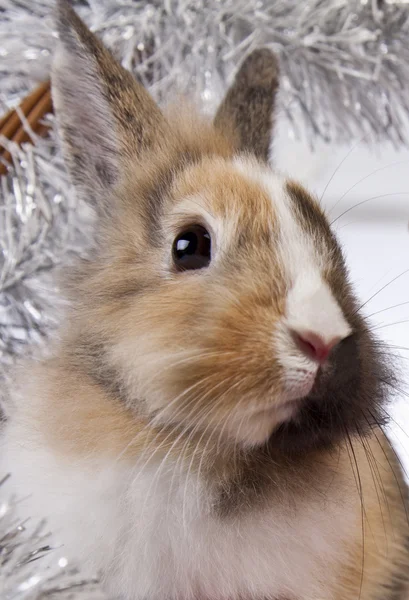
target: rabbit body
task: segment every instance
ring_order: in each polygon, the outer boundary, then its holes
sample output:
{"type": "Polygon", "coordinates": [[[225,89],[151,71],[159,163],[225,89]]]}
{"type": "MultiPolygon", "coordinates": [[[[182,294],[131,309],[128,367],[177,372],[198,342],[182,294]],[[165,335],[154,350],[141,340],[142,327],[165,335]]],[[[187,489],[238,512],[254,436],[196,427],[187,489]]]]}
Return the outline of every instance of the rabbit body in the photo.
{"type": "Polygon", "coordinates": [[[66,282],[72,305],[50,356],[20,370],[2,439],[2,466],[11,471],[14,492],[23,499],[20,511],[33,519],[45,518],[67,557],[79,558],[92,571],[99,571],[111,595],[125,600],[263,600],[398,600],[406,598],[409,530],[406,514],[406,489],[398,460],[383,431],[388,391],[394,380],[382,346],[370,333],[350,285],[342,251],[317,201],[297,183],[271,169],[268,160],[278,73],[277,59],[266,49],[257,50],[243,63],[212,124],[197,118],[184,106],[165,116],[146,91],[114,59],[65,2],[59,3],[59,43],[53,74],[53,98],[61,130],[67,164],[77,193],[94,205],[97,215],[95,246],[66,282]]]}

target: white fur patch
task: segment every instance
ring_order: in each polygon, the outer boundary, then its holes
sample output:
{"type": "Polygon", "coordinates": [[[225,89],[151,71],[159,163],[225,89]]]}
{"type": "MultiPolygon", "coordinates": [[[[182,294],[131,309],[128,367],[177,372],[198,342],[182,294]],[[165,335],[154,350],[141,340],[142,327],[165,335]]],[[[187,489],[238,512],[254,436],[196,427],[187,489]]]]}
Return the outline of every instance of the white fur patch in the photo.
{"type": "Polygon", "coordinates": [[[286,314],[278,329],[272,333],[272,343],[276,350],[279,361],[285,370],[284,400],[292,400],[307,395],[313,384],[318,367],[317,363],[303,354],[295,344],[291,332],[312,332],[320,336],[324,343],[329,343],[334,339],[342,340],[350,334],[351,330],[339,306],[323,276],[323,271],[330,258],[323,244],[319,243],[300,226],[294,213],[294,209],[285,187],[286,179],[251,160],[240,157],[235,160],[235,165],[242,175],[262,186],[270,196],[280,230],[280,244],[277,250],[281,268],[289,289],[286,301],[286,314]]]}
{"type": "Polygon", "coordinates": [[[348,504],[341,501],[334,502],[317,494],[317,500],[311,503],[302,498],[285,497],[263,510],[255,510],[233,519],[218,518],[211,511],[211,495],[194,473],[187,477],[175,470],[175,460],[161,468],[153,463],[145,467],[137,462],[127,467],[114,461],[84,458],[73,460],[58,458],[34,443],[35,433],[21,430],[16,434],[16,429],[9,436],[6,460],[13,465],[14,474],[11,481],[18,496],[26,496],[29,488],[33,495],[21,504],[21,510],[33,518],[47,516],[50,527],[65,544],[64,555],[77,557],[92,569],[102,569],[107,575],[107,584],[112,595],[130,600],[173,600],[255,598],[301,598],[305,600],[330,600],[337,570],[336,564],[340,564],[346,536],[353,535],[354,512],[348,504]]]}

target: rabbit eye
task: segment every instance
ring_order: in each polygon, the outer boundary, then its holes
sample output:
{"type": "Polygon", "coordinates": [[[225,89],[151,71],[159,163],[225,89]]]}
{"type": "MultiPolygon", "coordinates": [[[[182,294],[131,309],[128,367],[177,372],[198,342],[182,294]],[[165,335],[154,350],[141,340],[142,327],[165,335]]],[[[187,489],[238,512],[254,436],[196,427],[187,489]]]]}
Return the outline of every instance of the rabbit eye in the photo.
{"type": "Polygon", "coordinates": [[[173,244],[173,257],[174,263],[178,271],[203,269],[209,265],[211,258],[211,240],[210,235],[206,229],[199,225],[192,225],[177,236],[173,244]]]}

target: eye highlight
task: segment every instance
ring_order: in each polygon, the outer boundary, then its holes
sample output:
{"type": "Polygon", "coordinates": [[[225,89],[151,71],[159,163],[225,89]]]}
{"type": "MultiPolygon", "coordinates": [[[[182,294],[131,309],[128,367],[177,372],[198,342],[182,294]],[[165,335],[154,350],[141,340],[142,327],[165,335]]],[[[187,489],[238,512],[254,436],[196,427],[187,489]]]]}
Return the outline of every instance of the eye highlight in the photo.
{"type": "Polygon", "coordinates": [[[192,270],[196,270],[204,268],[208,266],[211,260],[211,239],[210,235],[206,229],[199,225],[193,225],[188,227],[175,238],[172,251],[174,264],[178,271],[192,270]]]}

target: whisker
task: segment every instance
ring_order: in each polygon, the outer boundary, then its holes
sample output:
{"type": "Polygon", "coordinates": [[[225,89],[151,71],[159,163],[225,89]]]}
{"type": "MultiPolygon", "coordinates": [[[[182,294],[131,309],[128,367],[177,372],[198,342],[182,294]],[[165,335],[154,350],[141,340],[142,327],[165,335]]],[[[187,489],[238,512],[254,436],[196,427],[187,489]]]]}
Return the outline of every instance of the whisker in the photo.
{"type": "Polygon", "coordinates": [[[371,328],[374,332],[375,331],[389,327],[395,326],[401,324],[409,323],[409,319],[404,319],[406,320],[402,320],[391,323],[384,324],[376,326],[372,326],[371,328]]]}
{"type": "MultiPolygon", "coordinates": [[[[189,430],[189,429],[185,427],[180,434],[174,441],[164,458],[161,461],[153,477],[146,494],[146,499],[143,508],[144,512],[147,503],[151,495],[151,492],[155,493],[159,481],[159,477],[168,459],[171,455],[172,450],[182,438],[189,430]]],[[[183,446],[182,450],[183,454],[186,448],[187,449],[190,441],[198,427],[200,427],[202,423],[204,423],[207,413],[202,416],[202,417],[197,424],[190,433],[183,446]]],[[[196,400],[192,410],[189,414],[187,418],[193,415],[196,408],[196,400]]],[[[173,475],[176,473],[176,466],[174,466],[173,475]]],[[[171,485],[173,485],[173,477],[172,475],[171,485]]],[[[171,491],[171,487],[169,493],[169,495],[171,491]]],[[[204,407],[205,409],[209,407],[204,407]]],[[[176,464],[178,464],[178,460],[176,464]]]]}
{"type": "MultiPolygon", "coordinates": [[[[228,417],[224,419],[224,424],[221,429],[216,446],[216,454],[220,453],[219,452],[219,449],[220,437],[224,431],[225,428],[228,422],[228,417]]],[[[229,387],[229,393],[230,393],[235,389],[241,385],[245,379],[241,379],[236,382],[233,386],[229,387]]],[[[200,474],[203,458],[205,454],[207,445],[202,453],[202,457],[199,464],[198,473],[198,479],[200,478],[200,474]]],[[[242,398],[235,407],[236,411],[240,404],[243,400],[242,398]]]]}
{"type": "MultiPolygon", "coordinates": [[[[401,394],[407,397],[409,397],[409,393],[398,387],[389,381],[380,378],[380,381],[387,385],[391,388],[396,392],[401,394]]],[[[387,415],[390,416],[388,417],[392,419],[391,415],[387,415]]]]}
{"type": "MultiPolygon", "coordinates": [[[[210,425],[212,425],[212,419],[210,419],[208,424],[205,428],[200,437],[196,445],[191,458],[187,472],[185,476],[185,486],[183,495],[182,508],[182,520],[184,529],[186,532],[186,524],[187,526],[186,517],[186,512],[187,490],[189,482],[190,475],[194,460],[200,447],[201,442],[205,435],[210,425]]],[[[204,423],[206,418],[223,402],[225,398],[223,392],[219,397],[216,403],[216,406],[211,406],[202,420],[204,423]]],[[[202,454],[201,461],[207,448],[209,442],[212,438],[210,435],[204,449],[202,449],[202,454]]],[[[195,426],[195,430],[199,430],[199,426],[195,426]]]]}
{"type": "MultiPolygon", "coordinates": [[[[376,459],[370,447],[369,443],[366,442],[360,431],[358,431],[358,435],[362,446],[364,450],[365,454],[371,474],[374,486],[375,491],[378,501],[379,508],[384,531],[386,545],[388,546],[388,541],[384,516],[382,508],[382,503],[379,494],[378,489],[378,485],[383,497],[383,499],[389,510],[390,517],[391,515],[390,509],[382,479],[377,463],[376,459]]],[[[376,543],[375,536],[373,541],[376,543]]]]}
{"type": "MultiPolygon", "coordinates": [[[[409,351],[409,347],[401,346],[388,343],[386,345],[383,341],[382,344],[378,344],[385,346],[385,347],[394,349],[399,350],[409,351]]],[[[400,356],[401,358],[401,355],[397,355],[400,356]]]]}
{"type": "Polygon", "coordinates": [[[351,191],[361,183],[366,180],[370,177],[377,173],[395,166],[403,164],[407,164],[409,161],[399,161],[392,163],[382,167],[378,168],[369,174],[362,178],[348,189],[337,201],[330,209],[329,215],[335,208],[349,193],[351,191]]]}
{"type": "MultiPolygon", "coordinates": [[[[145,499],[144,503],[142,507],[141,514],[143,515],[149,502],[151,498],[151,492],[154,485],[156,490],[157,483],[159,479],[159,476],[163,469],[173,449],[186,433],[188,428],[183,428],[180,433],[173,442],[165,456],[160,462],[153,476],[148,489],[145,495],[145,499]]],[[[139,471],[137,476],[140,476],[141,471],[139,471]]],[[[146,464],[142,467],[145,468],[146,464]]]]}
{"type": "MultiPolygon", "coordinates": [[[[228,419],[225,419],[225,421],[220,431],[220,432],[216,446],[216,452],[219,453],[221,440],[225,429],[228,423],[228,419]]],[[[239,409],[241,404],[243,403],[245,399],[241,398],[235,408],[235,410],[239,409]]],[[[239,381],[239,383],[243,383],[243,379],[239,381]]]]}
{"type": "MultiPolygon", "coordinates": [[[[239,437],[242,427],[246,420],[248,420],[248,416],[249,415],[244,412],[238,428],[237,429],[235,437],[235,441],[233,449],[233,463],[235,468],[237,468],[237,451],[239,443],[239,437]]],[[[239,407],[243,400],[245,399],[242,399],[239,404],[239,407]]]]}
{"type": "MultiPolygon", "coordinates": [[[[155,415],[155,421],[160,422],[162,418],[166,418],[166,414],[173,405],[180,401],[184,397],[190,393],[194,390],[199,386],[210,380],[214,377],[214,373],[211,373],[205,377],[200,378],[193,384],[184,390],[162,409],[155,415]]],[[[183,404],[180,408],[184,410],[183,404]]]]}
{"type": "MultiPolygon", "coordinates": [[[[189,419],[195,412],[197,403],[200,402],[203,397],[199,396],[199,397],[194,396],[190,398],[187,397],[186,402],[181,405],[173,416],[173,419],[182,412],[187,410],[190,406],[194,406],[185,419],[189,419]]],[[[134,468],[134,472],[136,470],[146,454],[152,447],[163,432],[164,426],[162,425],[153,440],[147,440],[141,456],[140,456],[134,468]]],[[[165,446],[166,441],[174,435],[174,431],[171,427],[170,431],[166,436],[164,440],[157,446],[144,465],[139,471],[138,475],[140,475],[145,468],[158,452],[162,450],[165,446]]],[[[202,384],[213,376],[213,374],[211,374],[205,378],[199,380],[194,384],[185,390],[168,404],[166,407],[167,409],[173,404],[199,385],[202,384]]],[[[176,439],[167,453],[170,454],[170,452],[176,444],[176,439]]],[[[149,423],[149,428],[153,427],[152,423],[149,423]]],[[[178,438],[179,440],[183,433],[183,430],[182,433],[178,438]]]]}
{"type": "MultiPolygon", "coordinates": [[[[166,405],[166,411],[170,408],[184,396],[190,392],[196,387],[201,384],[202,384],[213,376],[213,374],[211,374],[205,378],[199,380],[176,397],[172,401],[166,405]]],[[[154,445],[155,441],[159,438],[162,432],[163,428],[163,424],[159,423],[160,412],[157,418],[157,424],[160,428],[155,438],[150,441],[150,445],[146,447],[146,443],[141,456],[143,457],[146,452],[147,447],[149,448],[154,445]]],[[[127,444],[118,456],[116,460],[120,460],[129,447],[130,447],[139,436],[141,432],[138,432],[134,438],[127,444]]],[[[187,408],[187,407],[182,404],[177,411],[174,417],[180,413],[187,408]]],[[[151,428],[156,426],[151,422],[147,423],[147,428],[151,428]]],[[[167,437],[163,440],[162,445],[173,434],[170,432],[167,437]]],[[[156,451],[152,454],[150,458],[154,458],[152,457],[157,453],[155,452],[160,450],[161,446],[159,446],[156,451]]],[[[194,398],[190,400],[193,402],[196,399],[194,398]]]]}
{"type": "Polygon", "coordinates": [[[352,220],[337,226],[337,232],[339,232],[346,228],[351,226],[352,225],[356,225],[360,223],[361,223],[361,219],[359,217],[352,220]]]}
{"type": "MultiPolygon", "coordinates": [[[[202,455],[199,462],[197,474],[197,479],[198,485],[200,484],[201,468],[202,470],[203,461],[207,454],[207,449],[209,445],[210,441],[212,441],[213,437],[212,435],[209,435],[208,439],[202,451],[202,455]]],[[[213,425],[215,420],[217,422],[218,415],[216,411],[215,414],[208,424],[198,442],[197,446],[199,447],[203,438],[204,438],[210,426],[213,425]]],[[[225,394],[222,394],[219,398],[217,403],[214,409],[218,408],[218,406],[224,402],[225,398],[225,394]]],[[[199,498],[197,498],[198,503],[199,498]]]]}
{"type": "Polygon", "coordinates": [[[191,202],[195,204],[201,209],[205,211],[210,217],[213,220],[215,220],[215,218],[214,214],[204,207],[202,203],[200,203],[196,200],[195,200],[193,196],[189,196],[189,202],[191,202]]]}
{"type": "MultiPolygon", "coordinates": [[[[202,403],[205,398],[214,393],[219,387],[228,383],[232,378],[230,377],[220,381],[200,396],[195,399],[196,405],[202,403]]],[[[195,434],[195,433],[200,427],[203,421],[202,416],[206,411],[209,407],[205,405],[199,411],[198,415],[200,418],[198,422],[194,426],[190,437],[195,434]]],[[[215,406],[212,404],[210,407],[210,411],[214,410],[215,406]]],[[[187,417],[189,420],[193,413],[191,412],[187,417]]],[[[216,406],[219,404],[217,402],[216,406]]],[[[206,413],[206,415],[210,413],[206,413]]]]}
{"type": "Polygon", "coordinates": [[[409,357],[404,355],[395,353],[389,351],[385,351],[383,352],[379,352],[379,353],[384,355],[389,358],[394,358],[398,361],[403,360],[409,360],[409,357]]]}
{"type": "MultiPolygon", "coordinates": [[[[204,358],[227,357],[225,356],[235,355],[236,353],[232,351],[223,351],[203,352],[191,356],[192,352],[191,351],[187,351],[188,356],[182,359],[175,362],[168,363],[163,367],[160,368],[160,374],[183,364],[194,362],[201,362],[204,358]]],[[[153,364],[157,365],[156,360],[153,364]]],[[[178,354],[184,354],[183,352],[178,354]]]]}
{"type": "Polygon", "coordinates": [[[368,299],[362,304],[361,304],[355,312],[355,314],[358,312],[380,293],[393,283],[403,276],[409,272],[409,269],[407,269],[395,277],[393,279],[383,286],[368,299]]]}
{"type": "Polygon", "coordinates": [[[366,315],[366,318],[370,318],[374,316],[393,309],[399,307],[409,304],[409,301],[406,301],[401,303],[379,310],[368,315],[366,315]]]}
{"type": "Polygon", "coordinates": [[[409,192],[396,192],[394,193],[390,193],[378,195],[361,201],[350,207],[344,211],[339,215],[331,222],[331,226],[346,214],[360,206],[361,206],[371,201],[382,198],[394,196],[399,196],[408,195],[409,193],[409,192]]]}
{"type": "Polygon", "coordinates": [[[325,194],[329,186],[333,180],[335,176],[341,167],[345,162],[351,154],[359,145],[361,143],[368,137],[369,133],[367,133],[358,140],[350,149],[334,171],[323,191],[320,198],[320,203],[322,202],[325,194]]]}
{"type": "MultiPolygon", "coordinates": [[[[377,435],[375,431],[373,431],[376,438],[378,444],[393,474],[396,483],[398,487],[402,502],[405,512],[408,525],[409,523],[409,517],[407,503],[404,496],[401,485],[398,478],[394,468],[390,461],[389,457],[377,435]]],[[[379,428],[383,432],[385,440],[389,447],[393,453],[404,474],[408,477],[407,473],[403,464],[400,458],[388,437],[384,432],[382,427],[379,423],[375,416],[369,411],[372,417],[379,428]]]]}
{"type": "Polygon", "coordinates": [[[345,431],[347,438],[348,442],[351,449],[352,455],[356,470],[356,474],[358,485],[358,490],[361,503],[361,520],[362,542],[362,564],[360,584],[360,590],[358,598],[360,600],[362,593],[363,580],[364,576],[365,556],[365,522],[366,514],[364,506],[363,492],[362,483],[359,470],[359,467],[355,452],[349,433],[346,429],[345,431]]]}

